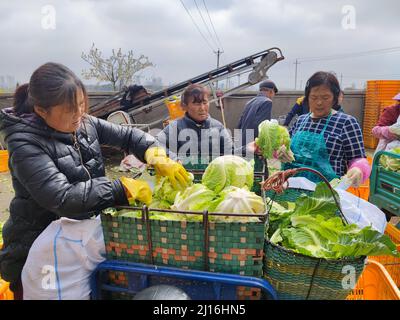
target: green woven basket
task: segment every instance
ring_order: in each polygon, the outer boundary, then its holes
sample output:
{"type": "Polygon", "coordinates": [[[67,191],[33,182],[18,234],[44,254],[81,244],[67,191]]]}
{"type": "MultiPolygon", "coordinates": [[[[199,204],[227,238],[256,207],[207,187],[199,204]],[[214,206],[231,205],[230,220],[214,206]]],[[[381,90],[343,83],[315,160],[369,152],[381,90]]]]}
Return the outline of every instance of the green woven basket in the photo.
{"type": "Polygon", "coordinates": [[[139,218],[121,217],[103,213],[101,217],[106,249],[107,259],[146,263],[179,267],[186,269],[204,270],[260,277],[262,276],[262,262],[264,238],[264,221],[244,223],[234,222],[229,223],[219,222],[208,222],[206,229],[203,222],[173,221],[148,220],[139,218]],[[208,238],[207,245],[204,237],[208,238]]]}
{"type": "MultiPolygon", "coordinates": [[[[123,209],[142,210],[142,218],[127,217],[102,213],[101,217],[106,249],[107,259],[111,259],[171,266],[190,269],[229,273],[250,276],[261,277],[262,273],[264,245],[265,215],[257,222],[209,222],[208,213],[195,213],[203,216],[202,222],[184,221],[164,221],[148,219],[148,208],[119,207],[123,209]]],[[[198,170],[190,170],[195,176],[195,181],[200,180],[204,171],[198,170]]],[[[253,187],[259,184],[263,177],[262,173],[256,173],[253,187]]],[[[170,210],[162,210],[150,209],[155,212],[166,212],[178,214],[188,213],[170,210]]]]}
{"type": "MultiPolygon", "coordinates": [[[[366,257],[362,257],[354,259],[331,260],[315,258],[296,253],[274,244],[270,242],[266,238],[264,249],[264,276],[271,284],[277,292],[279,299],[288,300],[344,300],[351,291],[351,285],[356,283],[364,268],[366,257]],[[345,277],[351,273],[351,278],[345,277]]],[[[288,189],[280,195],[269,192],[265,195],[277,202],[294,202],[301,194],[310,194],[310,191],[298,189],[288,189]]]]}

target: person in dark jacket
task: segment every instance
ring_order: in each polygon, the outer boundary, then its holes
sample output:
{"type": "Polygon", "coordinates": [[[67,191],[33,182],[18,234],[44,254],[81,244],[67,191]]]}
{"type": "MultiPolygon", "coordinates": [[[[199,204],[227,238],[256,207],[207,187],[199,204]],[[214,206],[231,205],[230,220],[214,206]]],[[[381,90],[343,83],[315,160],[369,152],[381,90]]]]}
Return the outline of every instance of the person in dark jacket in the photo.
{"type": "MultiPolygon", "coordinates": [[[[289,113],[287,115],[283,125],[287,127],[289,126],[293,118],[297,115],[298,117],[305,114],[309,113],[309,107],[307,103],[304,99],[306,97],[302,96],[296,100],[296,102],[289,113]]],[[[344,112],[344,111],[341,105],[344,95],[344,93],[341,89],[338,100],[338,104],[332,107],[335,110],[339,112],[344,112]]]]}
{"type": "Polygon", "coordinates": [[[299,116],[305,114],[306,114],[309,112],[309,108],[308,104],[304,101],[304,96],[297,98],[296,102],[289,113],[287,115],[283,125],[287,127],[289,126],[292,120],[296,115],[299,116]]]}
{"type": "Polygon", "coordinates": [[[245,145],[254,140],[258,135],[258,127],[261,122],[265,120],[270,120],[272,111],[272,100],[278,91],[277,87],[271,80],[266,80],[261,82],[259,86],[259,92],[257,96],[249,101],[246,105],[240,119],[238,124],[238,128],[242,130],[242,145],[245,145]]]}
{"type": "Polygon", "coordinates": [[[3,228],[4,245],[0,253],[0,273],[2,278],[10,283],[10,288],[14,291],[16,299],[20,299],[22,295],[21,272],[26,260],[32,243],[51,222],[63,217],[79,220],[87,219],[99,214],[102,209],[119,205],[127,205],[132,199],[147,203],[151,202],[151,191],[147,183],[124,177],[113,182],[105,176],[105,170],[100,145],[105,144],[117,147],[126,152],[132,153],[142,161],[154,165],[155,171],[164,176],[168,176],[175,184],[176,180],[185,185],[189,178],[182,165],[166,157],[165,150],[159,147],[153,137],[140,130],[121,126],[87,115],[88,101],[85,89],[81,81],[64,65],[53,63],[46,63],[37,69],[32,75],[29,83],[18,88],[15,94],[14,107],[0,110],[0,132],[6,143],[9,153],[9,164],[15,195],[10,204],[10,216],[3,228]]]}
{"type": "Polygon", "coordinates": [[[157,137],[158,141],[169,151],[171,157],[176,157],[184,162],[186,157],[201,155],[203,157],[224,154],[232,154],[233,141],[230,134],[220,122],[209,115],[209,92],[206,87],[198,84],[191,84],[184,91],[181,98],[181,105],[185,112],[183,117],[172,122],[159,133],[157,137]]]}

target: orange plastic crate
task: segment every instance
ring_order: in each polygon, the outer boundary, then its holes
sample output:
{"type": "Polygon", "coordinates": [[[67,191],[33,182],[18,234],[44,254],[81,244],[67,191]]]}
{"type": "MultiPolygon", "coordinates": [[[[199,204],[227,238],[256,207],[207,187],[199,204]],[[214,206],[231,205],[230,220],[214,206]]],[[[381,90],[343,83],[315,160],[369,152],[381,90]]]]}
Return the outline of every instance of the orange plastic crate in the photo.
{"type": "Polygon", "coordinates": [[[378,140],[372,136],[372,132],[369,137],[364,131],[363,137],[364,135],[364,146],[367,148],[372,149],[376,149],[376,148],[378,144],[378,140]]]}
{"type": "Polygon", "coordinates": [[[368,201],[369,197],[370,189],[370,180],[368,179],[365,183],[359,186],[358,188],[350,187],[347,191],[364,200],[368,201]]]}
{"type": "Polygon", "coordinates": [[[360,277],[355,287],[347,298],[347,300],[400,300],[400,291],[391,277],[382,264],[373,260],[368,259],[366,267],[360,277]]]}
{"type": "MultiPolygon", "coordinates": [[[[391,256],[372,256],[368,258],[375,261],[376,261],[382,264],[386,269],[391,276],[397,286],[400,287],[400,258],[395,257],[391,256]]],[[[385,232],[392,240],[396,244],[398,252],[400,252],[400,230],[390,223],[388,223],[385,232]]]]}
{"type": "Polygon", "coordinates": [[[8,165],[8,161],[9,157],[8,152],[7,150],[0,150],[0,172],[5,172],[9,171],[8,165]]]}
{"type": "Polygon", "coordinates": [[[364,143],[367,148],[375,149],[378,143],[378,140],[372,136],[372,129],[377,123],[382,112],[385,107],[392,105],[394,101],[392,99],[396,94],[400,92],[400,80],[370,80],[372,81],[367,81],[367,85],[365,102],[363,124],[363,129],[364,143]]]}

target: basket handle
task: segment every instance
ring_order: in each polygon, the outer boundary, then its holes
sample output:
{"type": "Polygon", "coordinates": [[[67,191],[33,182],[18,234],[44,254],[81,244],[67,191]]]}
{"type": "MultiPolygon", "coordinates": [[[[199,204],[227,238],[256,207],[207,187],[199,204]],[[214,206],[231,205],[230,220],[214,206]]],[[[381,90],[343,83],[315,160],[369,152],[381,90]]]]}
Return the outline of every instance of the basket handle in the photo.
{"type": "Polygon", "coordinates": [[[332,194],[340,214],[342,220],[347,224],[349,224],[341,209],[340,203],[337,198],[332,187],[326,177],[316,170],[309,168],[301,168],[291,169],[284,171],[280,171],[274,174],[262,183],[262,188],[267,191],[268,190],[272,190],[276,193],[281,193],[285,191],[284,185],[290,177],[291,177],[302,171],[308,171],[315,174],[320,177],[323,182],[327,185],[332,194]]]}

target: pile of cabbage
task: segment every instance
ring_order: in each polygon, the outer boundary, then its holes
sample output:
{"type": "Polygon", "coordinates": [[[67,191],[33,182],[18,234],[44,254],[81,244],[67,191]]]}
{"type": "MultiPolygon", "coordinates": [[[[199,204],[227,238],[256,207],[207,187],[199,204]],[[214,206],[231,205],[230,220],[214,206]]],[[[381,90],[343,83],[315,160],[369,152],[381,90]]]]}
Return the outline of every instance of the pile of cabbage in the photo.
{"type": "MultiPolygon", "coordinates": [[[[309,256],[318,258],[333,259],[339,259],[349,257],[373,256],[384,255],[400,256],[395,245],[387,235],[383,235],[370,227],[366,227],[361,230],[356,224],[345,224],[337,214],[337,206],[334,198],[331,192],[324,183],[318,184],[314,193],[310,195],[302,195],[296,199],[296,203],[282,202],[280,204],[274,203],[269,212],[269,225],[266,231],[266,236],[271,243],[282,246],[295,252],[309,256]]],[[[338,200],[340,197],[335,193],[338,200]]]]}
{"type": "MultiPolygon", "coordinates": [[[[385,155],[382,155],[380,159],[380,165],[381,165],[386,169],[390,171],[396,172],[400,172],[400,159],[399,159],[385,155]]],[[[400,155],[400,147],[398,147],[390,150],[390,152],[396,154],[400,155]]]]}
{"type": "MultiPolygon", "coordinates": [[[[162,212],[152,211],[151,209],[169,209],[177,211],[195,211],[201,213],[205,211],[217,213],[240,214],[265,214],[265,204],[263,198],[250,191],[253,185],[254,179],[254,161],[249,162],[237,156],[231,155],[216,158],[208,165],[202,177],[201,183],[193,183],[193,175],[191,185],[183,189],[178,185],[178,189],[174,189],[168,179],[163,177],[150,177],[147,172],[140,178],[149,182],[150,185],[154,183],[153,198],[150,208],[150,219],[169,220],[203,221],[203,214],[179,214],[171,212],[162,212]]],[[[258,217],[233,217],[221,215],[209,216],[210,221],[237,222],[246,222],[259,221],[258,217]]],[[[107,213],[115,214],[132,217],[141,217],[141,211],[125,210],[117,211],[113,209],[108,209],[107,213]]]]}

